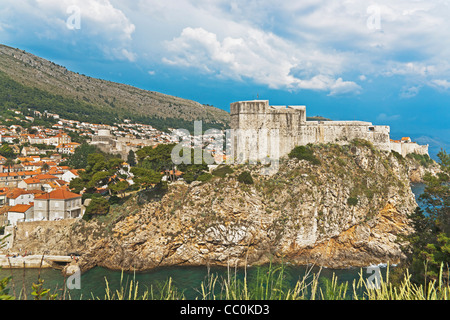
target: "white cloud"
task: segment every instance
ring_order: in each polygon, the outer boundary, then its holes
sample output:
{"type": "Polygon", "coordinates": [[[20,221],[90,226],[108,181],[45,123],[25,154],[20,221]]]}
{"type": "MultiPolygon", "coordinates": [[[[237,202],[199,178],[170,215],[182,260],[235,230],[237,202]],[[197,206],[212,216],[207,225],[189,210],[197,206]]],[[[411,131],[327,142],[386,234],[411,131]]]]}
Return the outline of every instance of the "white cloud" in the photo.
{"type": "Polygon", "coordinates": [[[308,49],[303,51],[298,50],[295,46],[272,33],[250,28],[245,29],[239,37],[226,37],[221,41],[216,34],[201,28],[194,28],[188,27],[183,29],[180,36],[166,42],[168,56],[163,58],[163,62],[173,65],[196,68],[208,74],[215,74],[220,77],[229,78],[241,81],[245,79],[250,79],[257,83],[264,84],[271,88],[324,90],[329,91],[331,95],[359,91],[360,87],[352,81],[345,81],[340,78],[335,79],[335,73],[341,68],[342,60],[338,55],[329,55],[308,49]]]}
{"type": "Polygon", "coordinates": [[[248,78],[274,87],[295,88],[309,88],[313,90],[327,90],[331,95],[340,92],[358,92],[363,89],[356,82],[363,82],[370,77],[400,76],[410,81],[412,86],[432,85],[431,80],[450,77],[450,42],[444,41],[450,29],[450,7],[442,0],[431,2],[423,0],[410,1],[404,0],[395,1],[377,0],[374,4],[351,0],[343,2],[338,0],[277,2],[268,0],[254,1],[175,1],[170,0],[157,6],[153,0],[145,0],[146,8],[156,6],[160,15],[164,15],[164,10],[171,13],[165,15],[170,20],[171,40],[164,42],[170,53],[160,58],[173,65],[195,67],[202,71],[236,79],[248,78]],[[368,29],[368,20],[376,11],[367,10],[373,4],[379,9],[380,29],[368,29]],[[337,80],[345,74],[360,74],[353,79],[337,80]],[[184,49],[174,47],[176,43],[185,45],[184,49]]]}
{"type": "Polygon", "coordinates": [[[83,24],[83,28],[86,28],[88,33],[95,34],[104,34],[112,37],[113,32],[115,37],[123,39],[130,39],[135,29],[135,25],[131,23],[124,13],[120,10],[114,7],[109,0],[35,0],[37,7],[44,12],[48,14],[48,19],[56,21],[58,19],[62,19],[66,21],[72,13],[68,12],[68,8],[79,8],[80,12],[80,18],[83,24]]]}
{"type": "Polygon", "coordinates": [[[4,0],[0,12],[0,20],[13,26],[8,30],[12,38],[20,39],[29,43],[33,42],[56,41],[61,47],[68,46],[94,48],[102,51],[106,58],[136,61],[137,54],[132,49],[132,36],[135,31],[135,26],[120,9],[112,5],[111,0],[4,0]]]}
{"type": "Polygon", "coordinates": [[[430,82],[432,86],[433,86],[437,87],[441,89],[450,89],[450,82],[448,80],[442,79],[435,79],[437,80],[433,80],[430,82]]]}
{"type": "Polygon", "coordinates": [[[419,92],[420,91],[420,87],[418,86],[414,86],[410,87],[404,87],[401,92],[400,95],[400,97],[405,98],[411,98],[416,96],[419,92]]]}
{"type": "Polygon", "coordinates": [[[128,49],[123,48],[121,51],[121,54],[127,59],[132,62],[134,62],[136,59],[136,54],[127,50],[128,49]]]}
{"type": "Polygon", "coordinates": [[[400,115],[388,115],[384,113],[382,113],[378,115],[377,118],[378,121],[394,121],[400,119],[400,115]]]}
{"type": "Polygon", "coordinates": [[[448,40],[450,29],[450,7],[447,0],[428,1],[424,0],[379,0],[375,2],[328,0],[275,1],[269,0],[216,0],[145,0],[135,1],[113,0],[3,0],[0,10],[1,31],[0,39],[22,38],[37,41],[51,39],[66,44],[97,46],[109,59],[122,59],[131,61],[144,60],[148,69],[161,62],[179,67],[195,68],[201,72],[239,81],[250,80],[273,88],[321,90],[331,95],[361,92],[365,84],[376,78],[393,77],[408,84],[399,95],[411,95],[415,92],[406,88],[429,86],[442,90],[450,90],[446,79],[450,79],[450,44],[448,40]],[[81,30],[74,32],[68,30],[65,24],[68,17],[66,10],[71,4],[81,8],[81,30]],[[368,28],[368,19],[379,11],[380,29],[368,28]],[[16,34],[4,26],[14,26],[16,34]],[[378,10],[367,10],[374,5],[378,10]]]}

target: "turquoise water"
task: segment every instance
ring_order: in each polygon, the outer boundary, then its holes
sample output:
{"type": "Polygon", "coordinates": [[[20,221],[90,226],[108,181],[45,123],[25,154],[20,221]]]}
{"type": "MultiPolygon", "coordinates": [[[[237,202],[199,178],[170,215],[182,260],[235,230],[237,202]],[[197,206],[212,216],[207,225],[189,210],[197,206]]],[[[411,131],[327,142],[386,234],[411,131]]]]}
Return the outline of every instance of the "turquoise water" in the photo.
{"type": "MultiPolygon", "coordinates": [[[[12,275],[13,280],[10,285],[10,292],[22,298],[32,299],[31,293],[31,284],[37,282],[38,277],[45,280],[45,287],[51,289],[53,293],[58,293],[58,297],[70,298],[75,300],[82,299],[105,298],[106,282],[107,278],[109,288],[114,291],[121,287],[121,277],[123,286],[133,280],[139,284],[139,293],[143,293],[152,286],[155,291],[171,277],[175,287],[188,299],[201,298],[200,286],[208,274],[208,267],[169,267],[159,268],[143,273],[124,273],[96,267],[81,275],[81,289],[64,290],[65,286],[65,280],[60,271],[49,269],[36,270],[32,269],[22,270],[0,270],[0,279],[12,275]]],[[[334,273],[338,278],[339,282],[347,282],[351,285],[354,280],[358,280],[360,271],[365,279],[371,275],[366,268],[332,269],[323,268],[320,272],[321,277],[331,279],[334,273]]],[[[286,266],[287,281],[294,286],[296,282],[305,276],[308,267],[302,266],[286,266]]],[[[237,278],[243,278],[246,271],[249,282],[257,274],[257,267],[250,267],[246,270],[240,269],[236,270],[232,269],[232,273],[236,272],[237,278]]],[[[211,267],[209,272],[217,275],[221,278],[227,278],[227,268],[211,267]]],[[[415,184],[411,186],[417,198],[424,190],[424,184],[415,184]]],[[[385,276],[386,268],[382,266],[381,270],[382,276],[385,276]]],[[[311,272],[316,273],[320,270],[316,267],[311,272]]]]}
{"type": "Polygon", "coordinates": [[[420,195],[424,192],[425,186],[425,184],[421,183],[413,183],[415,184],[411,184],[411,189],[415,196],[416,202],[417,202],[419,206],[424,207],[423,203],[419,200],[420,195]]]}
{"type": "MultiPolygon", "coordinates": [[[[82,274],[80,283],[81,289],[64,290],[65,280],[60,271],[49,269],[37,270],[33,269],[21,270],[0,270],[0,278],[12,275],[14,280],[10,286],[10,293],[22,298],[32,299],[31,290],[31,284],[37,282],[38,276],[45,281],[44,288],[50,288],[52,293],[57,293],[59,298],[69,298],[73,300],[98,298],[104,300],[106,292],[106,277],[110,289],[114,291],[121,288],[121,279],[122,277],[122,287],[126,287],[131,281],[138,282],[140,295],[152,286],[157,297],[158,289],[171,277],[173,284],[188,299],[201,299],[200,291],[202,280],[205,284],[208,271],[207,267],[170,267],[160,268],[143,273],[136,273],[113,271],[99,267],[96,267],[82,274]]],[[[366,268],[334,269],[323,268],[320,272],[321,277],[331,279],[334,273],[338,278],[340,282],[349,282],[349,289],[353,280],[358,280],[360,271],[365,279],[372,274],[367,272],[366,268]]],[[[295,283],[303,278],[307,271],[307,267],[301,266],[286,266],[286,282],[294,287],[295,283]]],[[[218,275],[220,279],[226,279],[227,273],[227,268],[217,267],[210,267],[209,273],[218,275]]],[[[246,271],[249,284],[256,276],[258,267],[249,267],[246,271]]],[[[244,269],[232,269],[231,274],[241,279],[244,277],[244,269]]],[[[319,272],[319,268],[315,266],[310,274],[319,272]]],[[[381,268],[382,275],[385,275],[386,268],[381,268]]],[[[220,284],[215,287],[220,289],[220,284]]]]}

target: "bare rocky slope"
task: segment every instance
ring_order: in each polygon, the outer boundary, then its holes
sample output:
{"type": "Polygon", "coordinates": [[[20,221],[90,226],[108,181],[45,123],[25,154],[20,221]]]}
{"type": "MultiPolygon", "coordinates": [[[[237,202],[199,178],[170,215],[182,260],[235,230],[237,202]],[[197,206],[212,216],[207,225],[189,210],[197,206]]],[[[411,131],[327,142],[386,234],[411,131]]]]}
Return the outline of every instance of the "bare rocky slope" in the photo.
{"type": "Polygon", "coordinates": [[[146,270],[162,266],[185,265],[220,265],[240,266],[285,261],[297,264],[313,264],[337,268],[385,263],[397,263],[403,258],[397,236],[411,231],[407,217],[417,205],[410,187],[410,164],[404,159],[399,159],[392,154],[378,151],[369,145],[351,144],[346,146],[328,145],[314,145],[314,155],[320,159],[321,165],[314,165],[305,160],[283,159],[278,172],[271,177],[258,175],[259,166],[241,165],[233,166],[234,172],[225,177],[215,177],[209,181],[189,184],[182,182],[172,183],[167,191],[142,193],[115,207],[107,216],[89,221],[79,220],[60,228],[42,227],[26,234],[17,232],[13,250],[20,248],[50,254],[81,253],[80,265],[83,271],[95,266],[127,270],[146,270]],[[255,183],[249,185],[238,182],[236,177],[243,170],[251,171],[255,183]]]}

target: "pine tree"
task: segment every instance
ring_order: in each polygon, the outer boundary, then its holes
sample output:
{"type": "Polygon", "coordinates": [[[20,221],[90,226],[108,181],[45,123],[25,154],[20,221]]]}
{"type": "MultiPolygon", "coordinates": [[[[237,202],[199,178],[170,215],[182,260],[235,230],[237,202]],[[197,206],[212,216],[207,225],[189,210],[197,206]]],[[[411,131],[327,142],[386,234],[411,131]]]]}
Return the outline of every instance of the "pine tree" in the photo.
{"type": "Polygon", "coordinates": [[[424,192],[419,199],[423,204],[423,210],[419,206],[409,217],[412,222],[414,232],[406,237],[410,244],[403,249],[408,255],[409,265],[414,277],[417,282],[421,282],[427,279],[437,279],[441,267],[443,265],[444,279],[448,279],[450,264],[450,156],[443,149],[438,154],[441,172],[434,176],[428,173],[424,177],[425,187],[424,192]]]}

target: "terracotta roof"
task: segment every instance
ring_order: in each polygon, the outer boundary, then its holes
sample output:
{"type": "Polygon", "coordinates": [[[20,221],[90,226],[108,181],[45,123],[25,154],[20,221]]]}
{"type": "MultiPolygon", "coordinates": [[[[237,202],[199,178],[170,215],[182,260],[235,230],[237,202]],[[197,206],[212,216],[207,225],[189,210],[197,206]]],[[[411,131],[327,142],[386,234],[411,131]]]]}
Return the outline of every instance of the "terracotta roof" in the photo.
{"type": "Polygon", "coordinates": [[[68,183],[69,182],[67,182],[64,180],[59,179],[55,181],[60,185],[61,186],[62,186],[68,183]]]}
{"type": "Polygon", "coordinates": [[[0,173],[0,177],[13,176],[25,176],[29,175],[30,176],[35,175],[35,172],[33,171],[22,171],[20,172],[4,172],[0,173]]]}
{"type": "Polygon", "coordinates": [[[29,194],[33,193],[26,190],[20,188],[16,188],[12,190],[11,189],[8,193],[7,191],[7,198],[11,199],[15,199],[21,195],[25,194],[29,194]]]}
{"type": "Polygon", "coordinates": [[[77,169],[73,169],[69,170],[72,174],[79,176],[78,171],[77,169]]]}
{"type": "Polygon", "coordinates": [[[24,213],[34,205],[28,204],[17,204],[9,209],[8,212],[15,212],[24,213]]]}
{"type": "Polygon", "coordinates": [[[36,200],[55,199],[69,199],[81,197],[81,195],[79,194],[73,193],[65,189],[57,189],[48,193],[40,195],[35,197],[36,200]]]}
{"type": "Polygon", "coordinates": [[[55,179],[55,180],[59,178],[55,176],[50,174],[39,174],[33,177],[36,179],[42,180],[49,179],[55,179]]]}
{"type": "Polygon", "coordinates": [[[23,181],[28,184],[33,184],[40,183],[40,180],[33,177],[29,177],[31,178],[24,179],[23,181]]]}

